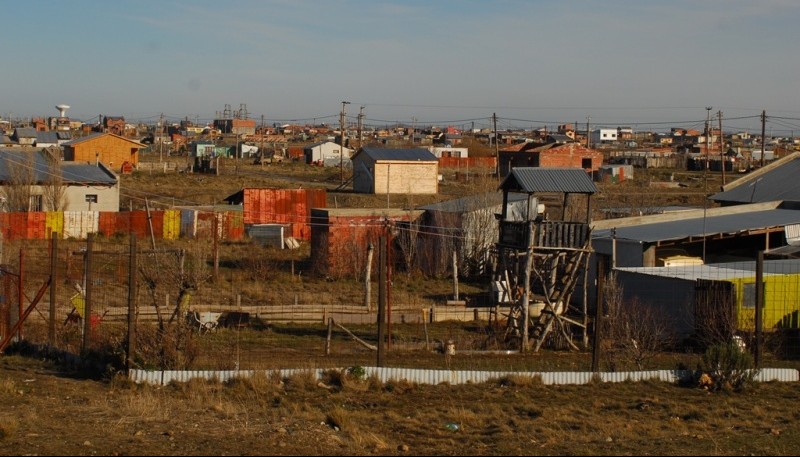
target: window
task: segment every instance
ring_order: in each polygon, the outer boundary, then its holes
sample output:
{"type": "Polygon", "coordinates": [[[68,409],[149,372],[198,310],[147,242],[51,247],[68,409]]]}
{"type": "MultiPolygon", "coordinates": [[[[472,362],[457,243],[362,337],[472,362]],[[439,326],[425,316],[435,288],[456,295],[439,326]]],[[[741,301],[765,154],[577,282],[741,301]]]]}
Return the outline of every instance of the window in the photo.
{"type": "Polygon", "coordinates": [[[38,212],[43,210],[43,195],[31,195],[29,198],[29,211],[38,212]]]}
{"type": "MultiPolygon", "coordinates": [[[[744,283],[743,286],[743,302],[742,304],[743,308],[755,309],[756,301],[755,289],[756,283],[744,283]]],[[[765,297],[766,293],[766,284],[765,282],[762,291],[762,293],[765,297]]]]}
{"type": "Polygon", "coordinates": [[[85,197],[85,202],[90,203],[97,203],[98,201],[98,195],[96,194],[86,194],[85,197]]]}
{"type": "Polygon", "coordinates": [[[590,158],[582,158],[582,168],[587,169],[591,169],[592,167],[592,159],[590,158]]]}

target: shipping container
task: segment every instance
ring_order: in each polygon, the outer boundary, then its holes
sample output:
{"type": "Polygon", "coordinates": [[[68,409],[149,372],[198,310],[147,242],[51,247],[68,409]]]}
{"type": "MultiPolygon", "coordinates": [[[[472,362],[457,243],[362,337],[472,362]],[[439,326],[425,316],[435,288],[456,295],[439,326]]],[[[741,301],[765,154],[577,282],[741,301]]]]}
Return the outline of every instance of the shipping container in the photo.
{"type": "Polygon", "coordinates": [[[232,240],[241,240],[244,236],[244,229],[243,216],[240,211],[229,211],[224,213],[225,227],[225,239],[232,240]]]}
{"type": "Polygon", "coordinates": [[[123,213],[107,211],[100,211],[98,218],[98,229],[99,233],[106,237],[111,237],[120,232],[118,228],[118,220],[123,213]]]}

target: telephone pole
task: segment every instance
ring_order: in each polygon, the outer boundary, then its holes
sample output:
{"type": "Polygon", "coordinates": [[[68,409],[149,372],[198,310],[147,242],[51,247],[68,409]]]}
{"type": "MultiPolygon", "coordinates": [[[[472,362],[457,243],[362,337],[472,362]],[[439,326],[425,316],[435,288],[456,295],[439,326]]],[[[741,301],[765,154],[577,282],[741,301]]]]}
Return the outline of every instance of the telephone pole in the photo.
{"type": "Polygon", "coordinates": [[[725,146],[724,139],[724,135],[722,129],[722,120],[723,114],[721,110],[718,113],[719,126],[720,142],[719,141],[720,147],[720,155],[722,170],[722,185],[724,186],[726,183],[726,169],[725,171],[726,165],[726,157],[724,147],[725,146]]]}
{"type": "Polygon", "coordinates": [[[358,126],[357,128],[358,132],[357,131],[358,139],[358,147],[361,148],[363,139],[362,135],[363,125],[363,120],[364,116],[363,111],[365,107],[360,105],[360,109],[358,117],[358,126]]]}
{"type": "Polygon", "coordinates": [[[586,146],[588,150],[591,146],[590,139],[590,121],[591,117],[587,115],[586,132],[586,146]]]}
{"type": "Polygon", "coordinates": [[[160,114],[159,123],[159,142],[160,162],[163,162],[163,113],[160,114]]]}
{"type": "Polygon", "coordinates": [[[762,168],[765,164],[765,132],[766,114],[765,110],[762,110],[761,119],[762,126],[761,131],[761,158],[760,165],[762,168]]]}
{"type": "Polygon", "coordinates": [[[340,114],[340,128],[341,132],[340,141],[340,183],[344,185],[344,178],[343,157],[344,153],[346,132],[345,125],[345,113],[346,105],[351,103],[347,101],[342,101],[342,108],[340,114]]]}
{"type": "Polygon", "coordinates": [[[705,167],[707,171],[709,168],[709,148],[711,139],[710,128],[710,110],[713,108],[710,106],[706,106],[707,113],[707,117],[705,125],[705,167]]]}
{"type": "Polygon", "coordinates": [[[495,152],[496,164],[496,174],[499,181],[500,178],[500,172],[499,149],[498,141],[497,124],[497,118],[496,113],[493,113],[492,119],[493,123],[494,139],[495,152]]]}

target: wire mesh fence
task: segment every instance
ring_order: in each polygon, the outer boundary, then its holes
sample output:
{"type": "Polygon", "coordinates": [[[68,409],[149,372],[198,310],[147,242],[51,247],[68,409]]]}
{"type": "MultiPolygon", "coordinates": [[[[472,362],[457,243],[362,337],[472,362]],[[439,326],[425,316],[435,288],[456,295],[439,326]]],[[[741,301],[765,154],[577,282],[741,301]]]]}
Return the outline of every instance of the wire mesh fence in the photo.
{"type": "MultiPolygon", "coordinates": [[[[229,370],[375,365],[377,339],[377,300],[364,300],[364,284],[354,280],[346,283],[304,280],[302,274],[310,267],[294,260],[269,263],[253,244],[241,242],[234,255],[219,257],[211,241],[159,242],[155,250],[150,242],[128,238],[92,237],[88,240],[28,240],[3,243],[0,283],[0,337],[4,348],[17,340],[46,345],[75,355],[101,354],[119,368],[229,370]]],[[[774,364],[799,355],[800,261],[789,259],[768,259],[760,264],[755,259],[727,264],[615,269],[603,282],[602,369],[670,368],[693,361],[681,355],[720,341],[735,341],[774,364]]],[[[502,309],[487,307],[442,306],[441,297],[430,297],[409,287],[393,295],[388,337],[390,365],[424,368],[489,369],[590,370],[592,345],[572,357],[510,358],[519,348],[507,341],[502,309]],[[458,348],[458,357],[448,355],[448,344],[458,348]]]]}

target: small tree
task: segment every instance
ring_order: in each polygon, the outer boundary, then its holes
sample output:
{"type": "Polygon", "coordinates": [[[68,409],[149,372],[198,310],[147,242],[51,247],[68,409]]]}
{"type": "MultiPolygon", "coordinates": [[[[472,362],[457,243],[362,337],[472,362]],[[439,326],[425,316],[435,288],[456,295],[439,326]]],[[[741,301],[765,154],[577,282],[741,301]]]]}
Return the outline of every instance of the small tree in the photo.
{"type": "Polygon", "coordinates": [[[613,369],[618,361],[635,365],[637,369],[644,369],[648,361],[668,348],[674,341],[674,335],[670,319],[656,308],[647,305],[636,299],[624,299],[623,288],[619,285],[614,272],[607,277],[604,289],[604,296],[606,331],[608,345],[606,352],[613,369]]]}
{"type": "Polygon", "coordinates": [[[48,172],[43,184],[43,190],[44,208],[54,211],[63,211],[66,204],[66,187],[64,186],[60,155],[57,155],[56,151],[48,151],[48,172]]]}
{"type": "Polygon", "coordinates": [[[753,357],[734,342],[711,345],[702,356],[700,371],[710,377],[711,381],[706,387],[712,390],[718,390],[722,389],[739,391],[751,385],[759,372],[754,367],[753,357]]]}

